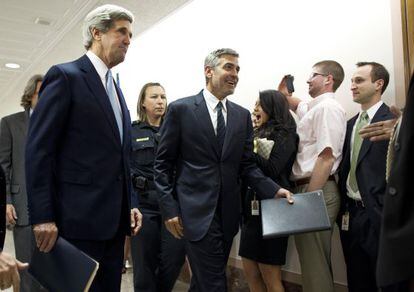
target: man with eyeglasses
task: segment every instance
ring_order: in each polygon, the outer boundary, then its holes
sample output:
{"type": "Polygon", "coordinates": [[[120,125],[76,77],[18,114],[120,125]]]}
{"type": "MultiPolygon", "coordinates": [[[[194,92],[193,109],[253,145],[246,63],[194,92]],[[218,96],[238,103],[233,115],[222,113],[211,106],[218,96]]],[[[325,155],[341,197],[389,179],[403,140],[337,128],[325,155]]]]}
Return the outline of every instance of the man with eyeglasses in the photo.
{"type": "MultiPolygon", "coordinates": [[[[323,189],[329,217],[332,226],[336,219],[340,204],[339,190],[334,177],[340,163],[342,155],[342,150],[346,129],[346,121],[345,110],[335,99],[335,92],[344,79],[344,72],[342,66],[335,61],[326,60],[317,63],[312,67],[312,72],[307,81],[309,88],[308,92],[313,99],[307,102],[293,96],[287,91],[285,79],[281,83],[279,88],[287,97],[291,109],[296,112],[299,119],[297,126],[297,132],[300,138],[298,153],[292,169],[292,178],[296,185],[294,192],[301,193],[323,189]]],[[[331,242],[332,230],[295,235],[295,241],[301,265],[303,292],[316,291],[333,292],[334,288],[330,257],[331,253],[331,242]]]]}

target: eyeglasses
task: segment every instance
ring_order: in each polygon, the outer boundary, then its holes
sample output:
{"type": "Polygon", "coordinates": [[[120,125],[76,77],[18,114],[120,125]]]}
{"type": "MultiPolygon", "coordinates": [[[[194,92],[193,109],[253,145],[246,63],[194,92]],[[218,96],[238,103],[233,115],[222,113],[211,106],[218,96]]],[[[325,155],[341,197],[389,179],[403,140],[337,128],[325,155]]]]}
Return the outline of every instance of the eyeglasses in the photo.
{"type": "Polygon", "coordinates": [[[326,77],[327,76],[330,74],[325,74],[316,72],[312,72],[309,77],[309,80],[314,78],[319,75],[322,76],[326,77]]]}

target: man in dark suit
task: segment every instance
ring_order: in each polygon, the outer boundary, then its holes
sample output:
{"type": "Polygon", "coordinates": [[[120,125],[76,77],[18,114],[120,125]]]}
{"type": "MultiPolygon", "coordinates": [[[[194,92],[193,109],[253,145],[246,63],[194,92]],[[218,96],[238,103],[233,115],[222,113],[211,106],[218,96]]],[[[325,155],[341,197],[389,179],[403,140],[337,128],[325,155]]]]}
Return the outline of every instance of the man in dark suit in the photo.
{"type": "MultiPolygon", "coordinates": [[[[380,239],[377,272],[377,281],[380,286],[384,286],[393,284],[402,287],[400,291],[409,291],[414,292],[414,255],[411,251],[414,243],[414,203],[412,175],[412,166],[414,162],[413,146],[414,140],[414,74],[411,79],[406,101],[406,105],[402,116],[395,128],[394,134],[391,138],[389,153],[392,158],[387,188],[384,197],[384,205],[382,227],[380,239]]],[[[382,129],[372,133],[378,139],[383,139],[384,135],[381,131],[388,132],[385,125],[376,125],[382,129]]]]}
{"type": "Polygon", "coordinates": [[[137,203],[131,201],[131,190],[129,156],[130,152],[130,116],[120,88],[114,82],[110,69],[124,60],[130,41],[133,16],[127,9],[113,5],[105,5],[97,8],[87,15],[84,22],[84,45],[87,50],[87,54],[72,62],[53,66],[45,76],[39,95],[39,101],[30,121],[26,151],[26,174],[30,218],[39,251],[47,252],[51,250],[59,234],[99,262],[100,266],[90,291],[119,291],[123,261],[123,249],[125,236],[132,230],[135,234],[140,226],[142,217],[137,208],[130,208],[137,203]]]}
{"type": "Polygon", "coordinates": [[[383,200],[386,185],[385,172],[388,141],[374,143],[366,139],[362,139],[359,133],[360,129],[367,124],[390,119],[394,117],[387,105],[382,102],[381,97],[389,82],[389,75],[386,69],[380,64],[373,62],[359,62],[357,66],[357,70],[353,75],[351,88],[354,102],[359,103],[361,107],[360,113],[348,121],[343,151],[343,158],[339,174],[339,185],[341,193],[341,208],[339,214],[340,232],[347,270],[348,288],[350,292],[363,291],[378,291],[375,276],[383,200]]]}
{"type": "Polygon", "coordinates": [[[227,291],[225,269],[233,238],[238,231],[241,201],[240,200],[240,178],[245,179],[263,198],[272,198],[276,195],[286,197],[291,201],[290,193],[276,185],[257,168],[253,160],[252,125],[249,111],[227,100],[227,96],[233,93],[238,82],[238,53],[231,49],[219,49],[209,54],[205,59],[204,70],[206,81],[206,88],[198,94],[171,103],[162,128],[155,166],[155,183],[160,195],[160,208],[168,230],[177,238],[184,236],[186,250],[193,274],[190,291],[227,291]],[[178,204],[174,199],[174,192],[178,198],[178,204]]]}
{"type": "MultiPolygon", "coordinates": [[[[27,129],[29,122],[29,118],[37,103],[39,90],[43,79],[43,75],[37,74],[30,78],[25,87],[21,101],[24,111],[13,114],[2,118],[0,125],[0,164],[5,169],[7,188],[7,205],[6,212],[7,224],[14,226],[13,231],[13,235],[16,257],[19,261],[30,262],[32,254],[36,245],[35,242],[32,229],[29,223],[24,165],[24,157],[27,129]]],[[[41,291],[43,290],[37,282],[33,280],[26,270],[20,274],[21,278],[21,283],[20,288],[22,292],[29,291],[41,291]]]]}
{"type": "Polygon", "coordinates": [[[22,263],[3,251],[3,249],[6,231],[6,219],[5,215],[6,209],[6,177],[1,166],[0,167],[0,289],[3,290],[13,286],[13,291],[19,291],[20,287],[20,282],[19,271],[26,269],[29,265],[26,263],[22,263]]]}

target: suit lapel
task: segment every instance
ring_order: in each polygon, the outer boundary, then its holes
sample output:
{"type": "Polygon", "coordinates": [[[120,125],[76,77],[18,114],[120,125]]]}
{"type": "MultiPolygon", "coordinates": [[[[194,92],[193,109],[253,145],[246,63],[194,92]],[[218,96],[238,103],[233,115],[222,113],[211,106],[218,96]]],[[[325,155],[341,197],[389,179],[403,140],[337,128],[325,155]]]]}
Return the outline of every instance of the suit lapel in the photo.
{"type": "Polygon", "coordinates": [[[203,96],[202,91],[197,95],[195,97],[195,107],[194,112],[201,130],[206,135],[207,139],[211,143],[209,143],[212,147],[215,154],[220,158],[219,151],[219,147],[216,135],[215,134],[213,126],[210,115],[208,111],[207,105],[203,96]]]}
{"type": "Polygon", "coordinates": [[[22,137],[26,137],[27,135],[28,128],[29,116],[30,110],[27,110],[23,112],[18,116],[17,124],[17,128],[18,126],[20,132],[22,133],[22,137]]]}
{"type": "MultiPolygon", "coordinates": [[[[363,139],[363,140],[359,154],[358,159],[357,166],[366,155],[371,147],[373,142],[368,139],[363,139]]],[[[373,123],[384,120],[389,110],[385,103],[383,103],[379,109],[378,109],[371,122],[372,123],[373,123]]]]}
{"type": "Polygon", "coordinates": [[[131,120],[130,120],[128,108],[121,90],[118,86],[118,85],[115,81],[115,87],[118,95],[121,108],[122,115],[123,129],[123,145],[124,145],[128,144],[124,142],[129,141],[130,141],[130,130],[131,120]]]}
{"type": "Polygon", "coordinates": [[[85,73],[85,78],[92,94],[96,98],[99,105],[104,112],[111,129],[120,145],[120,138],[118,129],[114,113],[105,89],[99,76],[93,65],[89,59],[85,54],[79,59],[81,71],[82,69],[85,73]]]}
{"type": "Polygon", "coordinates": [[[358,115],[357,115],[351,119],[347,124],[347,129],[345,141],[346,145],[343,159],[344,163],[344,164],[346,167],[348,173],[350,168],[350,164],[352,145],[352,136],[353,128],[358,117],[358,115]]]}
{"type": "Polygon", "coordinates": [[[233,138],[234,131],[239,120],[238,117],[238,113],[235,109],[233,105],[230,101],[227,101],[226,105],[227,111],[227,117],[226,132],[223,146],[222,155],[223,159],[225,154],[227,154],[230,144],[232,136],[233,138]]]}

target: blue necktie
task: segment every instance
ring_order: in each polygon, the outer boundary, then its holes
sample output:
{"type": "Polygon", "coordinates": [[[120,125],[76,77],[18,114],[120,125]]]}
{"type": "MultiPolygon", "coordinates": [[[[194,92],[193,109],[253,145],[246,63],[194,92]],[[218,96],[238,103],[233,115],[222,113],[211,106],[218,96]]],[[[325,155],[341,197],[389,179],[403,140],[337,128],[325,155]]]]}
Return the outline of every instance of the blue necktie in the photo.
{"type": "Polygon", "coordinates": [[[122,114],[120,104],[118,106],[118,103],[116,99],[117,97],[115,92],[114,83],[112,75],[111,70],[108,70],[106,76],[106,90],[113,110],[116,120],[120,136],[121,142],[122,145],[123,137],[123,133],[122,114]]]}
{"type": "Polygon", "coordinates": [[[216,133],[220,151],[221,152],[223,147],[226,130],[226,127],[223,114],[222,111],[223,106],[221,101],[217,104],[216,108],[217,112],[217,133],[216,133]]]}

